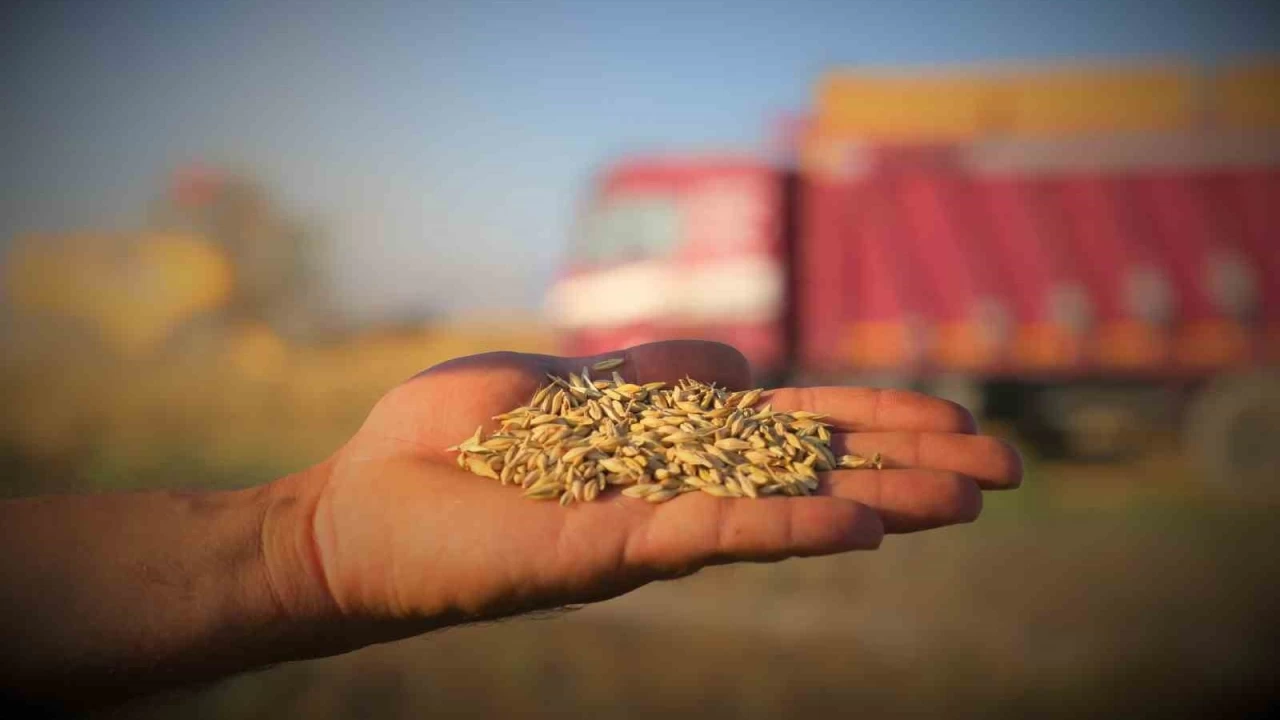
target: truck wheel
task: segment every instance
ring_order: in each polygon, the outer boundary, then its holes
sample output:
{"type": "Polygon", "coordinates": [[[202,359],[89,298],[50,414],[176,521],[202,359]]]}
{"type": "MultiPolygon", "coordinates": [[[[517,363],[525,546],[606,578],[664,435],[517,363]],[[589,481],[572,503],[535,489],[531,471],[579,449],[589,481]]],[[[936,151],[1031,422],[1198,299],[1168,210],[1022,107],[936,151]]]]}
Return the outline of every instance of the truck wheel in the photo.
{"type": "Polygon", "coordinates": [[[1093,383],[1071,383],[1048,387],[1040,397],[1040,409],[1050,426],[1061,431],[1067,458],[1097,462],[1112,462],[1132,460],[1149,453],[1157,437],[1164,432],[1176,432],[1177,424],[1167,424],[1164,419],[1172,416],[1167,409],[1177,407],[1176,395],[1160,385],[1137,382],[1097,382],[1093,383]]]}
{"type": "Polygon", "coordinates": [[[1184,425],[1184,443],[1206,481],[1237,491],[1280,497],[1279,469],[1280,465],[1280,375],[1259,373],[1250,375],[1223,377],[1210,382],[1189,404],[1184,425]]]}

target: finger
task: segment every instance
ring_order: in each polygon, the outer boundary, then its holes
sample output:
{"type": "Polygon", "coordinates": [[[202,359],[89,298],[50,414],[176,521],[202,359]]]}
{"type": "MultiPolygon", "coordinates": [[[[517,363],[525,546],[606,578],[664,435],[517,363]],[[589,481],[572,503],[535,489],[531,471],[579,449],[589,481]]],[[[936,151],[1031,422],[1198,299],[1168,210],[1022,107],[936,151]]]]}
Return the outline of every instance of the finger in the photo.
{"type": "Polygon", "coordinates": [[[631,535],[624,553],[625,563],[665,574],[678,575],[706,565],[738,561],[773,561],[795,556],[809,556],[878,548],[885,530],[877,514],[863,505],[834,497],[772,498],[764,501],[719,499],[697,493],[690,493],[658,508],[631,535]]]}
{"type": "Polygon", "coordinates": [[[822,474],[819,492],[868,506],[879,515],[887,533],[904,533],[974,521],[982,510],[982,494],[975,481],[956,473],[928,470],[850,470],[822,474]]]}
{"type": "Polygon", "coordinates": [[[955,403],[915,392],[887,389],[841,387],[811,387],[807,388],[781,388],[765,393],[764,400],[780,410],[804,410],[829,416],[824,421],[831,423],[839,430],[860,432],[875,431],[902,431],[960,433],[973,434],[976,430],[976,423],[970,411],[955,403]]]}
{"type": "Polygon", "coordinates": [[[984,490],[1012,489],[1020,486],[1022,478],[1022,463],[1018,451],[1004,441],[990,436],[924,432],[869,432],[865,433],[837,433],[832,436],[830,446],[834,454],[853,454],[868,457],[879,452],[886,468],[896,469],[915,468],[955,472],[971,477],[984,490]]]}
{"type": "Polygon", "coordinates": [[[579,371],[583,368],[604,360],[619,358],[624,362],[615,368],[627,380],[638,383],[657,382],[674,382],[687,376],[706,383],[714,382],[720,386],[736,389],[749,387],[751,380],[749,363],[740,352],[731,346],[716,342],[692,340],[676,340],[645,344],[617,351],[588,357],[570,358],[557,358],[554,372],[561,374],[579,371]]]}

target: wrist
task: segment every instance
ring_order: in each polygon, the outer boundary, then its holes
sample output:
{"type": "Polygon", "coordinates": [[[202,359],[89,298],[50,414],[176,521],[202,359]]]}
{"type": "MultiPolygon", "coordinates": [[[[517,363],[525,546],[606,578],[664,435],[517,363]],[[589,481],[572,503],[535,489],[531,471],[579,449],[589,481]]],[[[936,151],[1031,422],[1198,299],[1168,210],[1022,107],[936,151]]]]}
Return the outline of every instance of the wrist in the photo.
{"type": "Polygon", "coordinates": [[[329,584],[317,547],[314,524],[317,505],[329,479],[332,462],[327,460],[301,472],[286,476],[256,490],[259,494],[260,550],[259,556],[263,586],[276,612],[287,622],[333,620],[340,612],[329,584]]]}
{"type": "Polygon", "coordinates": [[[284,477],[260,488],[260,544],[261,584],[281,625],[275,635],[286,650],[275,660],[293,660],[331,655],[431,630],[442,624],[437,618],[397,618],[345,608],[337,601],[317,540],[316,523],[317,508],[327,488],[336,459],[331,459],[298,473],[284,477]]]}

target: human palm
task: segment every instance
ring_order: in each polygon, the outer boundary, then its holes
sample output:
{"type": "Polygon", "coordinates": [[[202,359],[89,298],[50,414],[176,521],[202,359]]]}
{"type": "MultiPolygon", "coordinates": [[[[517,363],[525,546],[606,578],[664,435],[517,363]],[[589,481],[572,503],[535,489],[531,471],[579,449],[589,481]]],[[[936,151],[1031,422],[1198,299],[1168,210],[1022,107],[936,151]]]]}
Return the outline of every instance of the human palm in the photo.
{"type": "MultiPolygon", "coordinates": [[[[826,472],[817,496],[720,500],[697,492],[658,506],[616,494],[566,508],[554,503],[532,502],[513,489],[459,470],[444,448],[470,436],[478,425],[494,428],[493,416],[526,402],[549,373],[566,374],[595,360],[509,353],[464,357],[429,369],[391,391],[378,403],[361,429],[331,460],[314,519],[315,543],[328,590],[345,614],[440,624],[609,598],[656,579],[679,576],[713,563],[770,560],[878,547],[885,532],[905,532],[972,520],[981,509],[981,490],[1015,487],[1021,479],[1018,455],[999,440],[974,434],[973,417],[954,404],[914,393],[848,388],[791,388],[772,391],[764,399],[780,409],[821,411],[836,428],[831,442],[836,452],[883,453],[887,469],[826,472]]],[[[672,381],[687,376],[737,389],[750,383],[747,362],[732,348],[712,343],[685,341],[645,345],[610,355],[626,359],[619,371],[631,382],[672,381]]]]}

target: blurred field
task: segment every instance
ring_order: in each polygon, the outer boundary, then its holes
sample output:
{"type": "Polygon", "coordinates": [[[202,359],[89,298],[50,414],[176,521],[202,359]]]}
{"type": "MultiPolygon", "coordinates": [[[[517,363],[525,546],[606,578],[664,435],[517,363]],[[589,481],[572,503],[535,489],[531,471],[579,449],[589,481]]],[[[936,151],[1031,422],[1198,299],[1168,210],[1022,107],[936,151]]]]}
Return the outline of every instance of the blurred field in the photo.
{"type": "Polygon", "coordinates": [[[288,344],[263,327],[246,327],[205,344],[196,342],[178,351],[130,357],[107,352],[77,336],[6,346],[0,417],[1,458],[14,467],[0,493],[14,495],[70,489],[114,490],[161,485],[224,486],[255,484],[321,460],[357,429],[369,409],[384,392],[421,370],[453,357],[499,349],[550,352],[552,336],[536,323],[516,322],[508,325],[471,321],[456,324],[374,331],[313,345],[288,344]]]}

